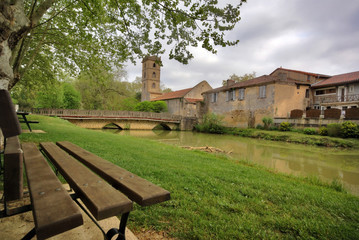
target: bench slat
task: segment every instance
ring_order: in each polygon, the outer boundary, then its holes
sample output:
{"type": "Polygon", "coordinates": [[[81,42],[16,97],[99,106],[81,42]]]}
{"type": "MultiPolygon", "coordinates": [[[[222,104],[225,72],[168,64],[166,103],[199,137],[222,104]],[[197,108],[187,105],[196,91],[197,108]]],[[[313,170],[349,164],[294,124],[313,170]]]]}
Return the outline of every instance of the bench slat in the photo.
{"type": "Polygon", "coordinates": [[[83,221],[81,213],[78,207],[71,198],[67,191],[63,188],[61,183],[34,143],[23,143],[22,147],[24,155],[24,160],[29,189],[30,193],[36,232],[38,239],[42,239],[47,238],[74,228],[83,224],[83,221]]]}
{"type": "Polygon", "coordinates": [[[78,146],[67,141],[57,142],[57,144],[63,149],[87,166],[107,181],[112,185],[117,188],[128,196],[132,200],[136,202],[142,206],[146,206],[165,201],[170,199],[170,192],[122,168],[87,151],[83,149],[78,146]]]}
{"type": "Polygon", "coordinates": [[[62,175],[83,201],[94,217],[98,220],[128,212],[132,210],[132,202],[127,197],[104,181],[98,176],[92,172],[86,167],[77,161],[53,143],[49,142],[39,144],[44,151],[58,169],[62,175]]]}

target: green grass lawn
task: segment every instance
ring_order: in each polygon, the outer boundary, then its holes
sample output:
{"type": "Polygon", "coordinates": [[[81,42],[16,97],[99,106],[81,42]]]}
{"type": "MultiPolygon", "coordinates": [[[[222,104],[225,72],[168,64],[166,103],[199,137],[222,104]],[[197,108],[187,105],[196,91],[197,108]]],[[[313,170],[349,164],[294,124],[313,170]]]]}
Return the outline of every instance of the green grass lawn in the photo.
{"type": "Polygon", "coordinates": [[[72,125],[66,121],[56,118],[32,115],[29,119],[40,120],[40,124],[32,124],[33,128],[44,130],[46,134],[24,133],[20,136],[22,142],[60,141],[68,140],[170,191],[172,199],[163,203],[148,207],[135,206],[134,210],[130,215],[129,226],[134,232],[144,229],[164,230],[172,237],[180,239],[311,239],[359,239],[359,198],[340,191],[335,191],[335,187],[301,178],[274,173],[261,167],[235,162],[224,156],[211,155],[207,153],[187,150],[149,140],[84,129],[72,125]]]}

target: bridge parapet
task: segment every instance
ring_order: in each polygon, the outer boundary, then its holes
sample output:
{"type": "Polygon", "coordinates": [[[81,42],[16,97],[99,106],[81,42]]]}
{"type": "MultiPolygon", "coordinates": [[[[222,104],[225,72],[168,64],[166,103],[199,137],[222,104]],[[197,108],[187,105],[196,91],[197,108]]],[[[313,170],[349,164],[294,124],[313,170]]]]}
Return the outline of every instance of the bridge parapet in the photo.
{"type": "Polygon", "coordinates": [[[53,109],[35,108],[30,111],[35,114],[51,116],[55,116],[63,118],[130,118],[147,119],[168,120],[166,121],[180,122],[183,118],[179,115],[175,115],[168,113],[141,112],[129,111],[122,111],[100,110],[88,110],[66,109],[53,109]]]}

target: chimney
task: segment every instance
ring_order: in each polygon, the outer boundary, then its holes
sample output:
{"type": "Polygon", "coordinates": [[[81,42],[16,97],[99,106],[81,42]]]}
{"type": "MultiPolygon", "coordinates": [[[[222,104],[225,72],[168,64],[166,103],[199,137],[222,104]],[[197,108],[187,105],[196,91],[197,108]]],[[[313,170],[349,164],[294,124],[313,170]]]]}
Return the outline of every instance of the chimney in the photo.
{"type": "Polygon", "coordinates": [[[236,81],[230,79],[228,80],[227,81],[227,87],[234,84],[235,82],[236,81]]]}

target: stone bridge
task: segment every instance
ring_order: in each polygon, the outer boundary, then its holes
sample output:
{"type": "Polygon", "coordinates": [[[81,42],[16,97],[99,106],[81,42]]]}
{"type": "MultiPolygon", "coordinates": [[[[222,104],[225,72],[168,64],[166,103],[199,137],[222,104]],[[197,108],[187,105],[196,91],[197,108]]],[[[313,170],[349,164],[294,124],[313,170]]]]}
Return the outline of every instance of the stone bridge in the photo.
{"type": "Polygon", "coordinates": [[[136,112],[128,111],[93,110],[83,110],[61,109],[31,109],[32,114],[36,114],[50,116],[56,116],[67,120],[72,123],[84,128],[94,129],[111,128],[115,128],[127,130],[152,130],[155,128],[160,127],[167,130],[192,130],[194,126],[197,122],[197,118],[190,118],[177,115],[173,115],[169,113],[136,112]]]}

